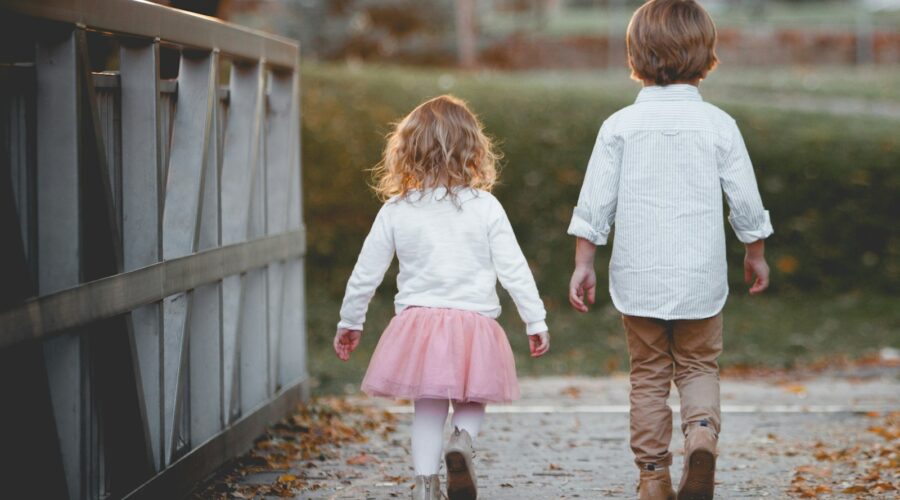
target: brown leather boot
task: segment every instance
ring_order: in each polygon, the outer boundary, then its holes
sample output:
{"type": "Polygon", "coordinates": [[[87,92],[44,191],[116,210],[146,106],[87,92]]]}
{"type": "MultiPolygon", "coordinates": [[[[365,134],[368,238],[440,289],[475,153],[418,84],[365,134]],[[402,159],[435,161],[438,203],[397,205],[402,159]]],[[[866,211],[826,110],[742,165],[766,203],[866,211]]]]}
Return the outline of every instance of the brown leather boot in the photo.
{"type": "Polygon", "coordinates": [[[640,481],[638,487],[639,500],[675,500],[676,496],[674,492],[668,467],[658,467],[651,464],[646,464],[641,468],[640,477],[640,481]]]}
{"type": "Polygon", "coordinates": [[[445,460],[447,468],[447,495],[450,500],[477,500],[477,485],[476,476],[473,466],[474,455],[471,437],[466,430],[455,429],[445,449],[445,460]]]}
{"type": "Polygon", "coordinates": [[[685,440],[684,470],[681,481],[678,494],[678,500],[710,500],[714,497],[716,453],[718,436],[705,420],[689,427],[685,440]]]}

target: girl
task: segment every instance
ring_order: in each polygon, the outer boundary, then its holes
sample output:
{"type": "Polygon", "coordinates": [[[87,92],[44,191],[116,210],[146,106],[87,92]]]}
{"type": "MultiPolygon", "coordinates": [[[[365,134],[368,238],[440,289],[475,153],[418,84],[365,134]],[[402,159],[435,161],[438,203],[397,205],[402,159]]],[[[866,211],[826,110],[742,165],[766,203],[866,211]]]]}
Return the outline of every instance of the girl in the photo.
{"type": "Polygon", "coordinates": [[[424,102],[399,122],[388,138],[382,161],[375,169],[376,191],[385,201],[365,242],[346,289],[333,347],[344,362],[358,346],[368,304],[396,253],[400,264],[395,301],[396,314],[378,342],[362,384],[363,391],[374,396],[414,400],[415,415],[412,427],[412,456],[417,477],[413,499],[440,499],[439,468],[443,443],[442,436],[449,403],[453,402],[453,433],[444,453],[448,472],[447,493],[451,500],[477,498],[476,475],[472,468],[472,440],[477,437],[487,403],[511,402],[519,397],[514,358],[504,331],[494,319],[501,313],[496,290],[497,278],[511,295],[526,326],[532,357],[539,357],[549,350],[546,314],[531,273],[501,204],[489,192],[498,176],[494,165],[498,157],[482,126],[463,101],[447,95],[424,102]]]}

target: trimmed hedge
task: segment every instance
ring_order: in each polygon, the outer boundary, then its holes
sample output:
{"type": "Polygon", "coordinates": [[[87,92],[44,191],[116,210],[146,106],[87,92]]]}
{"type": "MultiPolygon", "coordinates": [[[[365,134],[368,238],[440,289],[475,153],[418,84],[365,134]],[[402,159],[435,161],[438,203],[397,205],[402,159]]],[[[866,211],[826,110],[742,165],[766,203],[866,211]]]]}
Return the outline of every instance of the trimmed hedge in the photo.
{"type": "MultiPolygon", "coordinates": [[[[311,292],[339,297],[379,204],[367,185],[370,175],[365,171],[377,162],[389,124],[426,98],[448,91],[469,101],[505,154],[505,167],[495,193],[504,204],[549,306],[564,300],[572,259],[573,241],[565,232],[598,128],[607,116],[633,100],[635,90],[621,85],[606,86],[585,77],[506,75],[475,75],[367,67],[306,66],[303,77],[303,145],[305,208],[309,234],[309,269],[311,292]]],[[[775,231],[766,250],[773,269],[773,289],[834,293],[860,289],[891,293],[900,291],[900,123],[868,118],[852,118],[722,105],[739,122],[755,165],[764,203],[771,212],[775,231]]],[[[743,246],[730,234],[729,251],[732,287],[743,290],[741,268],[743,246]]],[[[603,270],[610,253],[602,250],[598,267],[603,270]]]]}

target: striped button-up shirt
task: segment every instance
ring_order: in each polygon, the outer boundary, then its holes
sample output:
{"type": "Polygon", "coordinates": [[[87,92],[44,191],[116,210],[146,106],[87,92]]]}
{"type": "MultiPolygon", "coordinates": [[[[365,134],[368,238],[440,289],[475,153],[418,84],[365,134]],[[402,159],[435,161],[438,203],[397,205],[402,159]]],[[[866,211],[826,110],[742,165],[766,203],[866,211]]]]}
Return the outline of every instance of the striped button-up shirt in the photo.
{"type": "Polygon", "coordinates": [[[644,87],[634,104],[615,113],[603,123],[597,138],[568,233],[601,245],[606,244],[613,225],[616,229],[610,268],[610,294],[616,308],[624,314],[665,319],[696,319],[714,316],[724,305],[728,292],[722,194],[723,190],[730,209],[729,221],[739,240],[747,244],[768,237],[773,231],[768,213],[763,207],[749,156],[736,122],[720,109],[702,100],[697,87],[683,84],[644,87]]]}

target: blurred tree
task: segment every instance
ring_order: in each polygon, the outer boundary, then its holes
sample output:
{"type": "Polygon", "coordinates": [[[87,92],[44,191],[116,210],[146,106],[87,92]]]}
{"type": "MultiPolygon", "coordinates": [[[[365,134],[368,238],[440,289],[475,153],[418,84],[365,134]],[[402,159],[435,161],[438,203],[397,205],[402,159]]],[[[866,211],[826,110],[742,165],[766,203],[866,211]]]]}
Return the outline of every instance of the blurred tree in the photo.
{"type": "Polygon", "coordinates": [[[432,64],[455,64],[457,57],[456,50],[454,13],[456,0],[431,0],[426,2],[406,0],[280,0],[266,3],[262,8],[243,11],[242,6],[253,0],[234,0],[235,10],[234,21],[270,30],[301,41],[304,57],[331,59],[391,60],[397,62],[432,64]]]}
{"type": "Polygon", "coordinates": [[[456,31],[458,58],[459,65],[463,68],[472,68],[476,65],[477,51],[477,43],[475,27],[475,0],[456,0],[456,31]]]}

